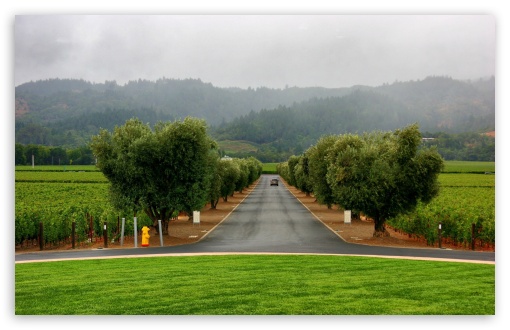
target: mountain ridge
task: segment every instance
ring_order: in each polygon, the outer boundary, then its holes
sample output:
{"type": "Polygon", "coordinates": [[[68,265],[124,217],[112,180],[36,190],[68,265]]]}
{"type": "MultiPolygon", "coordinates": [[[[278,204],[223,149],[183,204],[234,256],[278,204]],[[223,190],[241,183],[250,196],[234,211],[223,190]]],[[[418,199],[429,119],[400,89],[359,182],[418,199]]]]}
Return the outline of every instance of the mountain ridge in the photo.
{"type": "Polygon", "coordinates": [[[197,79],[159,79],[155,81],[139,80],[120,85],[113,81],[102,83],[93,83],[78,79],[52,79],[23,84],[15,87],[15,130],[17,143],[70,146],[82,145],[101,128],[112,129],[133,116],[151,124],[161,120],[175,120],[190,116],[206,119],[213,136],[228,139],[243,140],[227,129],[243,130],[238,125],[257,127],[259,141],[252,142],[265,144],[284,139],[298,141],[300,145],[296,150],[317,139],[318,133],[331,133],[338,134],[376,129],[384,130],[412,122],[419,122],[421,130],[455,132],[477,132],[495,130],[495,77],[473,81],[462,81],[442,76],[431,76],[422,80],[392,83],[374,87],[366,86],[356,86],[340,88],[308,87],[291,87],[283,89],[259,88],[221,88],[197,79]],[[285,131],[284,126],[294,125],[296,129],[279,135],[275,131],[285,131]],[[248,120],[256,121],[248,126],[248,120]],[[270,125],[263,120],[271,120],[270,125]]]}

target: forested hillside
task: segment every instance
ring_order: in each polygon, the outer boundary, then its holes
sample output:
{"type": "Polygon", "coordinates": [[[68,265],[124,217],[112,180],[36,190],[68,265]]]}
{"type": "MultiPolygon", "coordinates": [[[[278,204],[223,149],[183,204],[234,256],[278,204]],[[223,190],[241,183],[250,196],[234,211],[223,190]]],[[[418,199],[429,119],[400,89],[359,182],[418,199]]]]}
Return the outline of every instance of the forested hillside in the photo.
{"type": "Polygon", "coordinates": [[[117,125],[121,125],[128,119],[134,116],[152,124],[160,120],[175,120],[191,116],[205,119],[209,125],[217,125],[248,113],[253,110],[270,109],[283,105],[288,105],[315,97],[341,96],[349,93],[348,89],[302,88],[273,89],[265,88],[250,89],[228,88],[219,88],[199,80],[189,79],[184,80],[160,79],[154,82],[145,80],[131,81],[121,86],[113,81],[102,84],[94,84],[81,80],[54,79],[27,83],[15,88],[16,124],[16,142],[26,144],[30,143],[50,145],[66,145],[74,147],[80,145],[93,134],[97,134],[100,127],[110,129],[117,125]]]}
{"type": "Polygon", "coordinates": [[[489,82],[474,84],[465,83],[446,78],[433,77],[417,82],[397,83],[376,88],[354,88],[351,93],[342,97],[316,98],[303,102],[269,111],[263,110],[258,113],[253,112],[222,125],[214,130],[213,135],[217,140],[244,140],[259,143],[258,156],[266,161],[283,154],[289,155],[302,153],[322,136],[329,134],[360,133],[381,130],[385,131],[392,130],[414,123],[418,123],[422,132],[427,132],[426,137],[436,138],[428,144],[434,143],[446,151],[442,154],[449,159],[494,160],[494,139],[478,134],[482,132],[493,131],[495,123],[494,104],[494,89],[489,82]]]}
{"type": "Polygon", "coordinates": [[[182,119],[187,116],[203,118],[207,121],[212,136],[219,141],[234,141],[243,140],[259,147],[254,155],[265,161],[286,159],[289,155],[301,153],[325,134],[359,133],[376,130],[392,130],[417,122],[422,132],[452,134],[477,133],[495,130],[495,78],[465,82],[446,77],[429,77],[419,81],[397,82],[376,87],[354,86],[347,88],[330,89],[318,87],[308,88],[293,87],[282,89],[259,88],[255,89],[221,88],[193,79],[179,80],[162,78],[156,81],[137,80],[120,85],[113,81],[98,84],[79,80],[55,79],[28,83],[15,87],[15,125],[16,143],[76,148],[86,145],[92,135],[97,134],[100,128],[112,129],[133,117],[152,124],[160,120],[164,121],[182,119]]]}

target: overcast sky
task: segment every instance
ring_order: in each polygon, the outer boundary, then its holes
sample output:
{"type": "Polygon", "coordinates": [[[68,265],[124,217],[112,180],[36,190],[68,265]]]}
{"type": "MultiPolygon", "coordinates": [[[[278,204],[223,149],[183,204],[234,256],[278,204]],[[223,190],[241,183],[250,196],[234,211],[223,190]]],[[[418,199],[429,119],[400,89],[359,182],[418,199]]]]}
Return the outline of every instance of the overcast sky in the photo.
{"type": "Polygon", "coordinates": [[[474,79],[495,75],[496,19],[490,15],[232,15],[99,15],[95,16],[43,15],[16,15],[14,23],[14,82],[16,86],[25,82],[51,78],[79,78],[94,82],[115,80],[120,84],[139,79],[155,80],[161,78],[198,78],[219,87],[265,87],[280,88],[298,86],[346,87],[359,84],[373,86],[396,81],[419,80],[431,75],[444,75],[459,79],[474,79]]]}

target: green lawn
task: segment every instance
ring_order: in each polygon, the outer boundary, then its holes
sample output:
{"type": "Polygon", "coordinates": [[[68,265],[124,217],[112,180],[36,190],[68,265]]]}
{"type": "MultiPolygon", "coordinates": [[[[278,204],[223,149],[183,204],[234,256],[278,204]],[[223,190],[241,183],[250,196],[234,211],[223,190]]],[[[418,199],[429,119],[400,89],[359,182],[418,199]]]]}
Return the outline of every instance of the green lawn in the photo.
{"type": "Polygon", "coordinates": [[[324,256],[245,256],[154,257],[148,258],[113,259],[15,264],[15,315],[39,314],[48,315],[86,314],[101,315],[135,314],[170,315],[397,315],[405,314],[495,315],[495,265],[356,257],[324,256]]]}
{"type": "Polygon", "coordinates": [[[262,170],[264,174],[275,174],[277,173],[277,169],[276,168],[278,163],[263,163],[263,170],[262,170]]]}
{"type": "Polygon", "coordinates": [[[495,173],[495,162],[470,161],[444,161],[445,166],[442,172],[459,173],[479,173],[490,172],[495,173]]]}

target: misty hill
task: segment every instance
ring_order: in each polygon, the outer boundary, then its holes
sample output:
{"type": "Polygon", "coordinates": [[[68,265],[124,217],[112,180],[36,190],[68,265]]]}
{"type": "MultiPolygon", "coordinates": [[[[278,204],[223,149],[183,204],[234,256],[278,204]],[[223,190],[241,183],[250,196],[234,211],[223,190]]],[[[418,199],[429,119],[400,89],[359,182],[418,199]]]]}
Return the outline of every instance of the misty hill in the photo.
{"type": "Polygon", "coordinates": [[[22,120],[32,120],[47,123],[69,119],[83,114],[105,112],[115,109],[143,112],[149,109],[165,117],[182,118],[189,116],[204,118],[211,126],[230,120],[253,110],[257,111],[263,108],[270,108],[302,101],[314,97],[342,96],[348,93],[348,89],[303,88],[271,89],[267,88],[247,89],[214,87],[212,84],[193,79],[178,80],[172,79],[160,79],[154,82],[145,80],[131,81],[122,86],[113,81],[97,84],[92,83],[81,80],[61,79],[53,79],[23,84],[15,88],[16,102],[16,118],[22,120]]]}
{"type": "Polygon", "coordinates": [[[97,84],[79,80],[55,79],[28,83],[15,87],[16,142],[24,144],[39,144],[59,146],[78,146],[86,144],[92,134],[97,134],[100,127],[110,129],[132,117],[137,117],[152,124],[160,120],[171,120],[192,116],[205,119],[211,127],[211,132],[217,139],[230,140],[247,140],[277,150],[298,151],[314,143],[320,135],[331,133],[361,132],[376,129],[386,130],[404,126],[413,122],[419,122],[422,131],[443,131],[454,132],[494,130],[495,112],[495,92],[494,79],[464,82],[445,77],[430,77],[420,81],[397,82],[376,87],[357,86],[336,89],[295,87],[282,89],[259,88],[255,89],[221,88],[193,79],[180,80],[160,79],[154,82],[143,80],[133,81],[121,86],[113,81],[97,84]]]}

